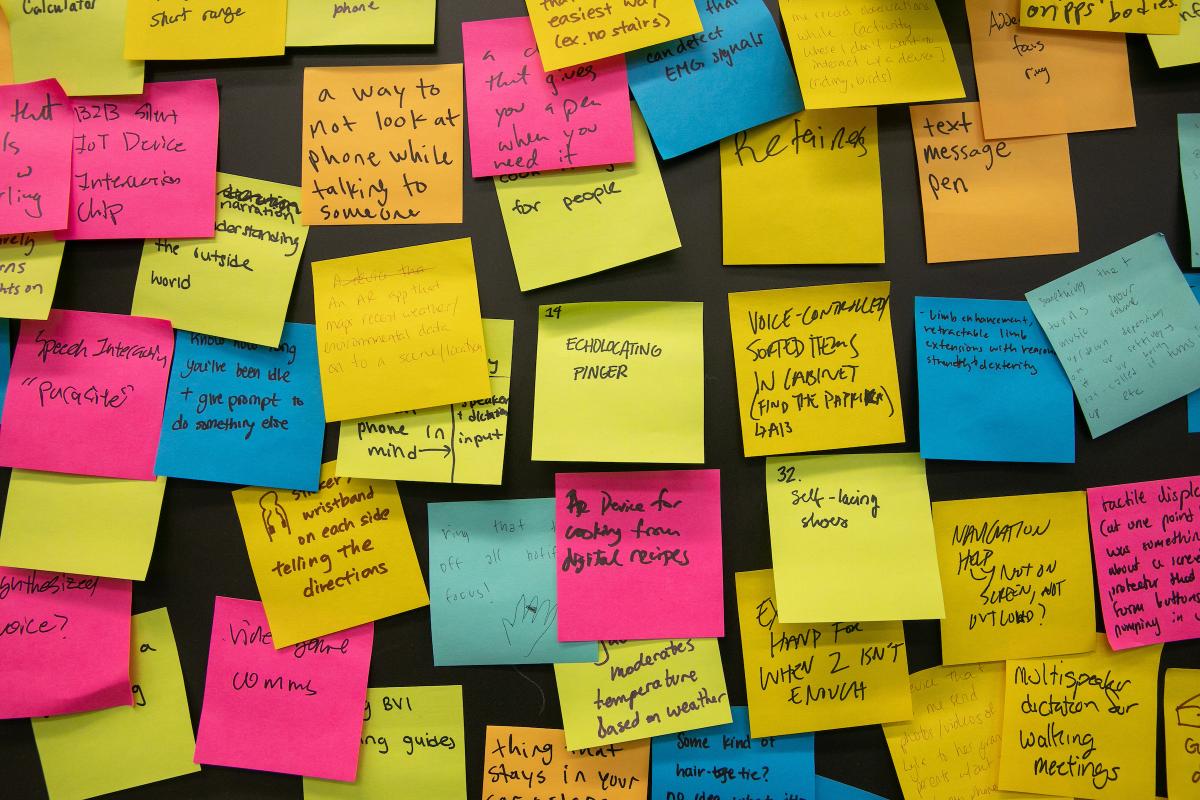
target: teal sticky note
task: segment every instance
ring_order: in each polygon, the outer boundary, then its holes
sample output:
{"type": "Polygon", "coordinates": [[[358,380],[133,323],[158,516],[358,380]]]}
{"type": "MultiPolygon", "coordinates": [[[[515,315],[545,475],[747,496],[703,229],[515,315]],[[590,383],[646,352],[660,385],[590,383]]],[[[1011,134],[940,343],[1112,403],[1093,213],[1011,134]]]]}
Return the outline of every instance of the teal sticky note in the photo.
{"type": "MultiPolygon", "coordinates": [[[[1188,429],[1189,433],[1200,433],[1200,391],[1195,391],[1188,395],[1187,407],[1188,409],[1188,429]]],[[[1200,275],[1187,275],[1186,279],[1199,303],[1200,301],[1200,275]]]]}
{"type": "Polygon", "coordinates": [[[555,550],[555,502],[553,498],[428,504],[431,623],[435,666],[595,662],[599,652],[595,642],[559,642],[557,638],[557,580],[555,550]]]}
{"type": "Polygon", "coordinates": [[[1165,237],[1159,232],[1028,293],[1027,298],[1070,379],[1092,436],[1097,437],[1200,388],[1200,305],[1166,245],[1165,237]]]}
{"type": "Polygon", "coordinates": [[[820,776],[816,776],[816,791],[815,800],[883,800],[880,796],[834,780],[820,776]]]}
{"type": "Polygon", "coordinates": [[[1177,120],[1179,143],[1181,175],[1189,225],[1190,236],[1191,268],[1200,268],[1200,113],[1178,114],[1177,120]]]}

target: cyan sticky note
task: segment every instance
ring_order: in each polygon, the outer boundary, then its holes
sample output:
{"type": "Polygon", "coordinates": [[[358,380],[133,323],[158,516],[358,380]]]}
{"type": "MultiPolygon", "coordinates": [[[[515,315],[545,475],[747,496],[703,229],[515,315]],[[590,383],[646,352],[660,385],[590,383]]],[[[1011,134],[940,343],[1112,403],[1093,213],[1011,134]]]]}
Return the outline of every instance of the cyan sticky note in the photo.
{"type": "Polygon", "coordinates": [[[325,424],[317,361],[315,329],[312,324],[286,323],[279,347],[275,348],[177,330],[175,352],[168,388],[156,468],[157,475],[286,489],[316,490],[321,466],[325,424]]]}
{"type": "MultiPolygon", "coordinates": [[[[1188,433],[1200,433],[1200,389],[1189,394],[1187,402],[1188,414],[1188,433]]],[[[1200,275],[1184,275],[1196,298],[1200,303],[1200,275]]],[[[1197,145],[1200,146],[1200,140],[1197,145]]]]}
{"type": "Polygon", "coordinates": [[[704,31],[683,38],[628,53],[626,57],[630,87],[661,157],[667,159],[696,149],[730,135],[802,110],[803,104],[797,78],[785,51],[777,26],[762,0],[695,0],[704,31]]]}
{"type": "Polygon", "coordinates": [[[880,796],[828,778],[816,776],[816,795],[815,800],[884,800],[880,796]]]}
{"type": "Polygon", "coordinates": [[[436,666],[499,664],[579,663],[595,661],[599,652],[595,642],[559,642],[557,638],[557,604],[554,498],[441,503],[428,504],[430,606],[434,660],[436,666]]]}
{"type": "Polygon", "coordinates": [[[651,761],[651,800],[690,800],[701,797],[707,800],[815,800],[819,795],[816,784],[813,734],[803,734],[753,739],[750,734],[747,707],[733,706],[731,723],[682,733],[652,737],[651,761]]]}
{"type": "Polygon", "coordinates": [[[928,297],[915,297],[915,320],[921,455],[927,459],[1070,463],[1075,461],[1074,401],[1070,384],[1054,351],[1026,301],[928,297]]]}
{"type": "Polygon", "coordinates": [[[9,378],[11,366],[11,341],[10,320],[6,318],[0,318],[0,414],[3,410],[4,398],[9,378]]]}
{"type": "Polygon", "coordinates": [[[1181,175],[1190,233],[1191,268],[1200,268],[1200,113],[1189,114],[1179,114],[1177,118],[1181,175]]]}

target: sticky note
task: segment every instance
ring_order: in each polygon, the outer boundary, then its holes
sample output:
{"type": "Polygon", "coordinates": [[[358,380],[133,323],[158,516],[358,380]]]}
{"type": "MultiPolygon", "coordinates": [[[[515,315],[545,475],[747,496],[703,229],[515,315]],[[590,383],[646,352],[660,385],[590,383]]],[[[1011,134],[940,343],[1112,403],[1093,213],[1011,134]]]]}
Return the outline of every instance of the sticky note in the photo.
{"type": "Polygon", "coordinates": [[[704,30],[681,39],[629,53],[626,57],[632,94],[645,115],[659,153],[665,160],[691,151],[735,133],[799,111],[804,107],[795,75],[773,18],[761,0],[734,0],[730,2],[697,2],[696,7],[704,30]]]}
{"type": "Polygon", "coordinates": [[[830,622],[846,619],[867,621],[942,618],[944,613],[924,462],[916,453],[774,457],[766,460],[766,485],[771,538],[772,562],[780,584],[777,588],[780,620],[785,623],[830,622]]]}
{"type": "Polygon", "coordinates": [[[129,581],[63,573],[0,567],[0,616],[4,621],[4,658],[0,663],[0,719],[69,714],[132,703],[129,676],[131,585],[129,581]]]}
{"type": "Polygon", "coordinates": [[[144,481],[93,477],[13,469],[11,475],[0,537],[0,563],[16,567],[145,581],[157,532],[166,482],[166,478],[144,481]]]}
{"type": "Polygon", "coordinates": [[[632,111],[634,163],[495,177],[494,182],[520,288],[525,291],[602,271],[680,247],[680,242],[656,158],[643,119],[635,106],[632,111]]]}
{"type": "Polygon", "coordinates": [[[600,643],[600,656],[595,664],[555,664],[555,672],[568,749],[603,747],[673,733],[729,723],[732,719],[718,644],[715,639],[674,639],[600,643]]]}
{"type": "MultiPolygon", "coordinates": [[[[1188,421],[1188,433],[1200,433],[1200,389],[1190,393],[1187,397],[1188,421]]],[[[1200,275],[1190,274],[1185,276],[1187,282],[1198,302],[1200,302],[1200,275]]]]}
{"type": "Polygon", "coordinates": [[[214,235],[218,120],[219,112],[216,80],[149,83],[141,95],[73,101],[75,119],[70,218],[63,239],[109,239],[167,237],[210,237],[214,235]]]}
{"type": "Polygon", "coordinates": [[[420,223],[458,223],[462,221],[463,97],[461,64],[310,68],[304,70],[302,148],[302,221],[309,225],[342,225],[420,223]]]}
{"type": "Polygon", "coordinates": [[[291,47],[303,47],[350,44],[434,44],[437,0],[368,0],[357,2],[346,0],[287,0],[286,46],[291,47]]]}
{"type": "Polygon", "coordinates": [[[1016,137],[1133,127],[1135,120],[1125,36],[1115,33],[1068,32],[1022,28],[1018,0],[968,0],[966,5],[983,128],[986,139],[1016,137]]]}
{"type": "Polygon", "coordinates": [[[931,263],[1079,252],[1078,229],[1068,144],[1066,134],[989,141],[985,141],[977,103],[955,103],[910,107],[921,189],[927,261],[931,263]]]}
{"type": "Polygon", "coordinates": [[[10,110],[0,121],[0,135],[5,145],[0,151],[0,229],[9,234],[56,230],[66,227],[72,178],[72,124],[70,100],[56,80],[50,79],[31,83],[0,86],[0,105],[10,110]]]}
{"type": "Polygon", "coordinates": [[[1177,34],[1151,34],[1147,37],[1158,66],[1164,68],[1185,65],[1200,62],[1200,11],[1193,0],[1188,6],[1180,9],[1180,28],[1177,34]]]}
{"type": "Polygon", "coordinates": [[[1070,463],[1075,461],[1074,399],[1068,379],[1050,343],[1026,301],[922,297],[914,298],[921,455],[928,459],[1070,463]]]}
{"type": "Polygon", "coordinates": [[[597,302],[539,306],[539,313],[532,449],[532,460],[700,463],[704,461],[704,370],[702,340],[703,305],[697,302],[597,302]]]}
{"type": "Polygon", "coordinates": [[[652,741],[651,764],[655,798],[703,796],[707,800],[764,800],[775,797],[816,798],[816,786],[813,735],[757,738],[750,736],[747,707],[734,705],[731,709],[733,721],[728,724],[696,731],[655,737],[652,741]]]}
{"type": "Polygon", "coordinates": [[[1006,790],[1095,799],[1152,797],[1155,793],[1155,748],[1157,717],[1158,675],[1161,646],[1145,647],[1118,653],[1109,650],[1103,636],[1098,634],[1095,653],[1008,661],[1006,667],[999,787],[1006,790]]]}
{"type": "Polygon", "coordinates": [[[56,287],[65,244],[49,234],[26,234],[0,235],[0,317],[24,319],[46,319],[49,314],[56,287]]]}
{"type": "Polygon", "coordinates": [[[322,464],[318,492],[284,492],[262,487],[248,487],[232,492],[251,564],[276,645],[280,648],[356,625],[428,605],[428,596],[395,483],[335,477],[335,463],[322,464]]]}
{"type": "Polygon", "coordinates": [[[124,53],[127,58],[153,60],[184,60],[242,58],[283,54],[288,0],[263,0],[237,5],[221,0],[195,0],[166,4],[159,0],[127,0],[124,53]]]}
{"type": "Polygon", "coordinates": [[[513,321],[483,319],[483,332],[491,391],[490,396],[464,403],[343,421],[339,427],[338,474],[343,476],[431,482],[499,485],[502,481],[507,431],[512,363],[513,321]]]}
{"type": "Polygon", "coordinates": [[[326,420],[335,421],[488,398],[491,391],[471,240],[459,239],[317,262],[312,264],[316,326],[326,420]]]}
{"type": "Polygon", "coordinates": [[[299,222],[300,188],[222,173],[217,173],[217,203],[215,235],[205,240],[149,239],[145,241],[134,291],[133,314],[169,319],[175,328],[272,347],[278,346],[308,228],[299,222]]]}
{"type": "Polygon", "coordinates": [[[543,71],[528,16],[463,22],[462,26],[464,69],[473,177],[479,177],[631,162],[634,155],[625,59],[615,56],[565,70],[543,71]]]}
{"type": "Polygon", "coordinates": [[[1110,31],[1134,33],[1176,34],[1180,29],[1179,3],[1174,0],[1110,0],[1104,3],[1079,3],[1068,0],[1021,0],[1021,23],[1032,28],[1047,28],[1077,31],[1110,31]]]}
{"type": "Polygon", "coordinates": [[[428,504],[430,583],[430,607],[434,662],[437,666],[579,662],[594,662],[597,656],[596,642],[560,642],[556,633],[559,608],[556,580],[555,499],[548,498],[428,504]]]}
{"type": "Polygon", "coordinates": [[[56,78],[70,96],[139,94],[143,88],[144,65],[142,61],[124,59],[126,0],[95,0],[89,3],[16,0],[0,0],[0,4],[11,29],[13,76],[18,83],[56,78]]]}
{"type": "Polygon", "coordinates": [[[0,5],[0,83],[7,84],[15,82],[13,75],[11,32],[7,17],[0,5]]]}
{"type": "Polygon", "coordinates": [[[307,324],[286,322],[280,346],[272,348],[178,330],[155,470],[158,475],[312,491],[317,489],[325,427],[321,399],[314,327],[307,324]]]}
{"type": "Polygon", "coordinates": [[[152,480],[174,340],[169,323],[162,320],[94,312],[53,310],[46,321],[23,320],[14,355],[0,430],[0,463],[11,467],[104,477],[152,480]]]}
{"type": "Polygon", "coordinates": [[[720,483],[719,469],[593,473],[560,473],[555,476],[556,563],[558,601],[562,609],[557,628],[558,639],[565,641],[608,639],[658,639],[672,637],[722,637],[724,633],[720,483]]]}
{"type": "Polygon", "coordinates": [[[723,264],[883,263],[884,257],[883,211],[876,108],[808,110],[725,138],[720,145],[723,264]]]}
{"type": "Polygon", "coordinates": [[[534,785],[537,796],[553,796],[603,797],[607,800],[644,800],[647,796],[650,749],[650,741],[606,745],[574,752],[577,748],[568,746],[563,730],[488,725],[484,748],[483,796],[496,798],[521,797],[522,783],[525,791],[534,785]]]}
{"type": "Polygon", "coordinates": [[[192,759],[195,746],[185,687],[175,640],[166,607],[133,615],[130,654],[133,704],[74,715],[32,719],[33,732],[50,800],[81,800],[200,771],[192,759]]]}
{"type": "MultiPolygon", "coordinates": [[[[11,342],[10,321],[6,319],[0,319],[0,386],[4,387],[6,393],[11,370],[11,342]]],[[[3,409],[3,399],[0,397],[0,414],[3,409]]]]}
{"type": "Polygon", "coordinates": [[[261,603],[217,595],[195,755],[197,764],[244,768],[353,782],[357,771],[374,626],[367,624],[277,650],[261,603]]]}
{"type": "Polygon", "coordinates": [[[1159,232],[1031,291],[1026,295],[1068,375],[1093,438],[1102,435],[1200,387],[1200,304],[1189,288],[1159,232]]]}
{"type": "Polygon", "coordinates": [[[815,796],[816,800],[882,800],[879,796],[840,782],[818,775],[816,779],[816,789],[815,796]]]}
{"type": "Polygon", "coordinates": [[[1167,792],[1170,797],[1186,797],[1193,792],[1195,777],[1200,771],[1200,753],[1196,745],[1200,727],[1200,670],[1190,669],[1169,669],[1165,671],[1162,705],[1162,714],[1165,738],[1165,753],[1167,792]]]}
{"type": "Polygon", "coordinates": [[[785,624],[779,620],[772,569],[735,573],[737,601],[751,735],[757,737],[777,736],[911,719],[912,709],[903,626],[899,621],[872,623],[852,622],[785,624]]]}
{"type": "Polygon", "coordinates": [[[804,451],[824,450],[904,442],[904,431],[890,313],[890,282],[882,281],[730,293],[728,303],[744,452],[747,457],[804,451]]]}
{"type": "Polygon", "coordinates": [[[700,32],[702,25],[692,0],[657,0],[653,3],[641,4],[630,2],[619,5],[598,0],[525,0],[544,69],[554,70],[621,54],[643,47],[669,41],[700,32]]]}
{"type": "Polygon", "coordinates": [[[800,88],[807,108],[838,108],[961,98],[964,92],[957,65],[936,4],[930,0],[921,0],[900,4],[845,5],[841,0],[781,0],[780,9],[796,66],[800,88]]]}
{"type": "Polygon", "coordinates": [[[1180,168],[1188,222],[1191,257],[1190,264],[1193,269],[1200,268],[1200,114],[1179,114],[1177,120],[1179,139],[1180,168]]]}

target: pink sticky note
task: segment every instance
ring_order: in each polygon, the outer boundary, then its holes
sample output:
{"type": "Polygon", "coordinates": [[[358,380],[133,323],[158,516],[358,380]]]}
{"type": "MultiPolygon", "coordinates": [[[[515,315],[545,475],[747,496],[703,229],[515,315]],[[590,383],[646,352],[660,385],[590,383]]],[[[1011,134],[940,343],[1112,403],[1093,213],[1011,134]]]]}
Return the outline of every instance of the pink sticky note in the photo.
{"type": "Polygon", "coordinates": [[[261,602],[217,596],[203,703],[194,759],[196,763],[276,772],[350,782],[356,777],[373,635],[372,623],[275,650],[261,602]]]}
{"type": "Polygon", "coordinates": [[[131,631],[131,581],[69,574],[0,567],[0,719],[67,714],[132,704],[129,651],[131,631]]]}
{"type": "Polygon", "coordinates": [[[1087,489],[1088,507],[1101,607],[1109,644],[1115,650],[1200,637],[1200,560],[1197,556],[1197,522],[1200,518],[1200,476],[1087,489]]]}
{"type": "Polygon", "coordinates": [[[71,169],[72,122],[70,100],[55,79],[0,87],[0,234],[59,230],[67,225],[71,169]]]}
{"type": "Polygon", "coordinates": [[[632,162],[634,158],[633,135],[625,60],[619,56],[548,73],[543,71],[529,18],[516,17],[463,23],[464,71],[472,172],[477,177],[632,162]]]}
{"type": "Polygon", "coordinates": [[[46,320],[23,320],[14,356],[0,426],[0,465],[35,470],[145,480],[152,480],[174,343],[171,325],[163,320],[112,314],[54,309],[46,320]]]}
{"type": "Polygon", "coordinates": [[[557,474],[556,479],[556,533],[558,572],[558,638],[562,641],[618,640],[693,637],[722,637],[724,633],[719,470],[682,470],[664,471],[557,474]]]}
{"type": "Polygon", "coordinates": [[[216,172],[219,107],[216,81],[211,79],[179,82],[146,83],[141,96],[74,98],[73,180],[71,184],[70,215],[63,239],[164,238],[211,237],[214,233],[216,206],[216,172]]]}

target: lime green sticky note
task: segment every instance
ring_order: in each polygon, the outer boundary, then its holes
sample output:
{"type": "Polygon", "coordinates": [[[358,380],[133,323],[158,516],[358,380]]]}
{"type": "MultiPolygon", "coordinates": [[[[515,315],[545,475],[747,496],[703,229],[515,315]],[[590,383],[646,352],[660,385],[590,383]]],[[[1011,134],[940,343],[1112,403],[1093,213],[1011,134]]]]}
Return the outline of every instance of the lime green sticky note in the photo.
{"type": "Polygon", "coordinates": [[[52,233],[40,234],[25,233],[0,236],[0,318],[33,319],[43,320],[48,317],[56,288],[65,242],[56,240],[52,233]]]}
{"type": "Polygon", "coordinates": [[[304,800],[391,800],[399,796],[440,800],[467,800],[462,686],[368,688],[357,777],[353,784],[310,778],[303,779],[304,800]]]}
{"type": "Polygon", "coordinates": [[[288,47],[371,44],[434,44],[435,37],[436,0],[289,0],[286,41],[288,47]]]}
{"type": "Polygon", "coordinates": [[[134,704],[84,713],[32,719],[32,726],[50,800],[82,800],[199,771],[200,767],[192,762],[195,744],[177,648],[167,610],[162,608],[132,616],[131,664],[134,704]]]}
{"type": "Polygon", "coordinates": [[[165,476],[149,481],[103,478],[13,469],[0,534],[0,564],[21,568],[140,580],[145,579],[156,535],[166,481],[165,476]]]}
{"type": "Polygon", "coordinates": [[[1148,34],[1147,38],[1159,67],[1164,68],[1192,64],[1200,62],[1200,10],[1193,3],[1180,12],[1181,22],[1180,31],[1176,34],[1148,34]]]}

